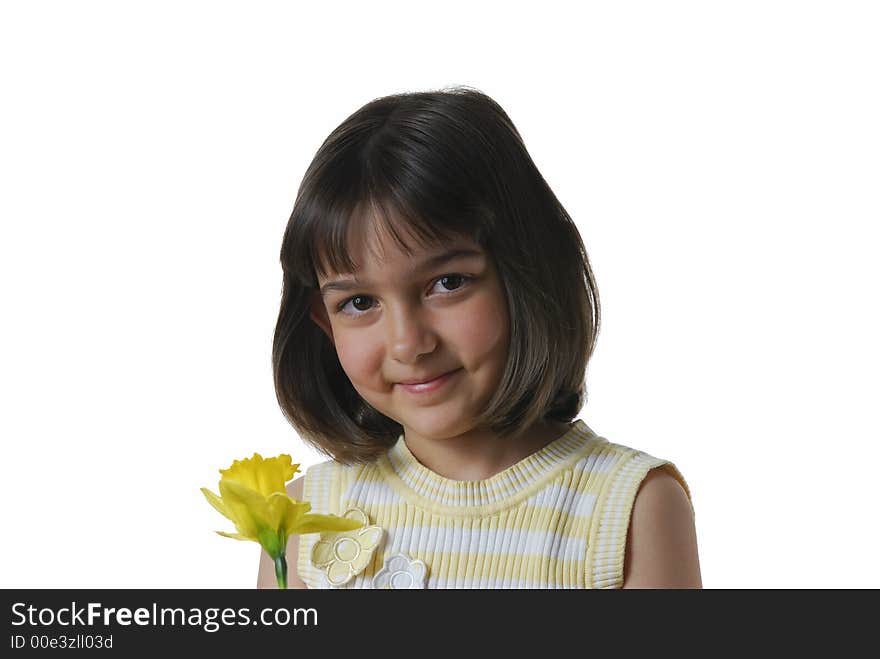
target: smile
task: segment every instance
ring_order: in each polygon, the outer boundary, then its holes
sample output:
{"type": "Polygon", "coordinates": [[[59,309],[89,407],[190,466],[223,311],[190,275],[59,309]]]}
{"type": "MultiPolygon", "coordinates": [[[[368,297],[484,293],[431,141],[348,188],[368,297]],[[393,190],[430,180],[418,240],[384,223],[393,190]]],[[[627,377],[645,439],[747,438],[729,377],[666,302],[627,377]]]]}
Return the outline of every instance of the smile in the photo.
{"type": "Polygon", "coordinates": [[[398,383],[397,385],[407,392],[414,394],[422,394],[432,392],[440,389],[462,369],[457,369],[429,381],[416,384],[406,384],[398,383]]]}

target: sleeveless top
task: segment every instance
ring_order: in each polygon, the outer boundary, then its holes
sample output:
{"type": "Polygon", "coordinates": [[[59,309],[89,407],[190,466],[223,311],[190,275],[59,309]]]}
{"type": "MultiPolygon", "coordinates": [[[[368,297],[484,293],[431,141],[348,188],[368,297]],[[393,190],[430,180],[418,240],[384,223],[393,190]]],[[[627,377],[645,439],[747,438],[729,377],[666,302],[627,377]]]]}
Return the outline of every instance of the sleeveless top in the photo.
{"type": "Polygon", "coordinates": [[[400,436],[396,444],[373,463],[347,466],[331,461],[315,464],[305,472],[303,498],[312,504],[312,512],[358,518],[364,525],[355,531],[301,535],[296,569],[309,588],[620,588],[623,581],[624,554],[631,512],[637,490],[650,469],[663,466],[677,479],[691,501],[691,493],[682,475],[672,463],[601,438],[579,418],[559,439],[486,480],[458,481],[442,477],[419,463],[400,436]]]}

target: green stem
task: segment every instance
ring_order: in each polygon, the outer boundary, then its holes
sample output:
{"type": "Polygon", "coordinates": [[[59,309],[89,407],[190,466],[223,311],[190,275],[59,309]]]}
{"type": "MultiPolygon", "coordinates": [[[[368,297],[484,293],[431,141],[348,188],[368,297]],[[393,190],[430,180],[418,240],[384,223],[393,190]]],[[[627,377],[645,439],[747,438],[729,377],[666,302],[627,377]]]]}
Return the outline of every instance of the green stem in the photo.
{"type": "Polygon", "coordinates": [[[274,560],[276,577],[279,589],[287,589],[287,565],[285,553],[283,553],[274,560]]]}

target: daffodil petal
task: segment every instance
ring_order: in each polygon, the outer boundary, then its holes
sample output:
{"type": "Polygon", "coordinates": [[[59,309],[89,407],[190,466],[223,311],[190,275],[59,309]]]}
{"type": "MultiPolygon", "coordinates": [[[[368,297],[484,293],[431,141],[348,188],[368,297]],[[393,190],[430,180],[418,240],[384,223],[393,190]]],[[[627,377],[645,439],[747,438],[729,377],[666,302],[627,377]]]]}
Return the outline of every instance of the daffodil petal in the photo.
{"type": "Polygon", "coordinates": [[[339,517],[334,515],[312,514],[306,514],[301,517],[293,527],[287,527],[290,533],[302,534],[320,532],[344,532],[360,528],[362,522],[352,519],[339,517]]]}
{"type": "Polygon", "coordinates": [[[305,516],[311,509],[311,503],[304,501],[299,501],[291,498],[289,499],[291,503],[284,521],[287,528],[291,528],[297,524],[301,518],[305,516]]]}
{"type": "Polygon", "coordinates": [[[306,517],[308,512],[311,508],[311,504],[307,502],[302,502],[291,500],[291,505],[287,508],[287,513],[283,521],[283,527],[288,535],[295,532],[295,530],[305,516],[306,517]]]}
{"type": "Polygon", "coordinates": [[[234,521],[226,509],[222,499],[217,495],[208,489],[204,487],[200,489],[210,504],[219,512],[229,519],[234,521]]]}
{"type": "Polygon", "coordinates": [[[265,496],[268,496],[274,492],[285,492],[285,483],[292,478],[294,473],[296,473],[298,466],[294,467],[291,463],[291,458],[288,454],[283,454],[274,458],[266,459],[263,464],[263,468],[256,471],[255,476],[257,484],[257,490],[265,496]]]}
{"type": "Polygon", "coordinates": [[[228,533],[219,531],[214,531],[218,534],[222,536],[238,540],[248,541],[252,541],[256,542],[256,539],[244,535],[228,533]]]}
{"type": "Polygon", "coordinates": [[[257,537],[261,531],[269,526],[268,522],[270,515],[266,499],[259,493],[237,482],[220,480],[219,487],[224,504],[239,532],[247,536],[257,537]]]}
{"type": "Polygon", "coordinates": [[[256,480],[253,476],[254,470],[263,464],[263,458],[258,453],[254,453],[254,457],[241,460],[234,460],[232,464],[229,468],[219,470],[221,475],[222,480],[235,481],[256,490],[256,480]]]}
{"type": "Polygon", "coordinates": [[[253,490],[260,492],[257,474],[266,469],[272,469],[272,463],[267,464],[260,454],[254,453],[253,457],[242,460],[235,460],[229,468],[220,471],[223,480],[237,482],[253,490]]]}
{"type": "Polygon", "coordinates": [[[311,507],[311,503],[294,500],[284,493],[275,492],[269,495],[267,502],[269,513],[269,524],[276,529],[283,530],[287,536],[290,531],[288,530],[295,526],[297,522],[311,507]]]}
{"type": "Polygon", "coordinates": [[[268,497],[273,492],[285,492],[285,483],[291,479],[299,470],[299,464],[292,464],[291,456],[284,454],[264,460],[259,453],[254,453],[252,458],[237,460],[227,469],[220,471],[223,480],[237,482],[268,497]]]}
{"type": "Polygon", "coordinates": [[[267,501],[267,505],[268,515],[267,522],[270,527],[274,529],[279,529],[282,525],[282,523],[286,516],[290,507],[290,499],[284,494],[276,492],[271,494],[267,501]]]}

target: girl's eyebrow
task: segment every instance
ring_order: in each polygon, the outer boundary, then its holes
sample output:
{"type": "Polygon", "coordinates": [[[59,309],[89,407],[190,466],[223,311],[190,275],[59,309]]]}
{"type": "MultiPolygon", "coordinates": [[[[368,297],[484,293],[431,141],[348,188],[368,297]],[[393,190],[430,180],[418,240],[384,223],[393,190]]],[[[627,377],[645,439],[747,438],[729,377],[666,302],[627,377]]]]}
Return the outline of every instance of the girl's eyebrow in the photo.
{"type": "MultiPolygon", "coordinates": [[[[437,267],[443,264],[458,258],[471,257],[483,257],[483,252],[470,248],[459,248],[445,251],[426,259],[417,266],[410,270],[409,275],[416,275],[420,273],[437,267]]],[[[320,289],[320,293],[322,297],[331,291],[348,291],[364,286],[369,286],[371,282],[363,281],[354,278],[350,279],[344,279],[326,283],[320,289]]]]}

